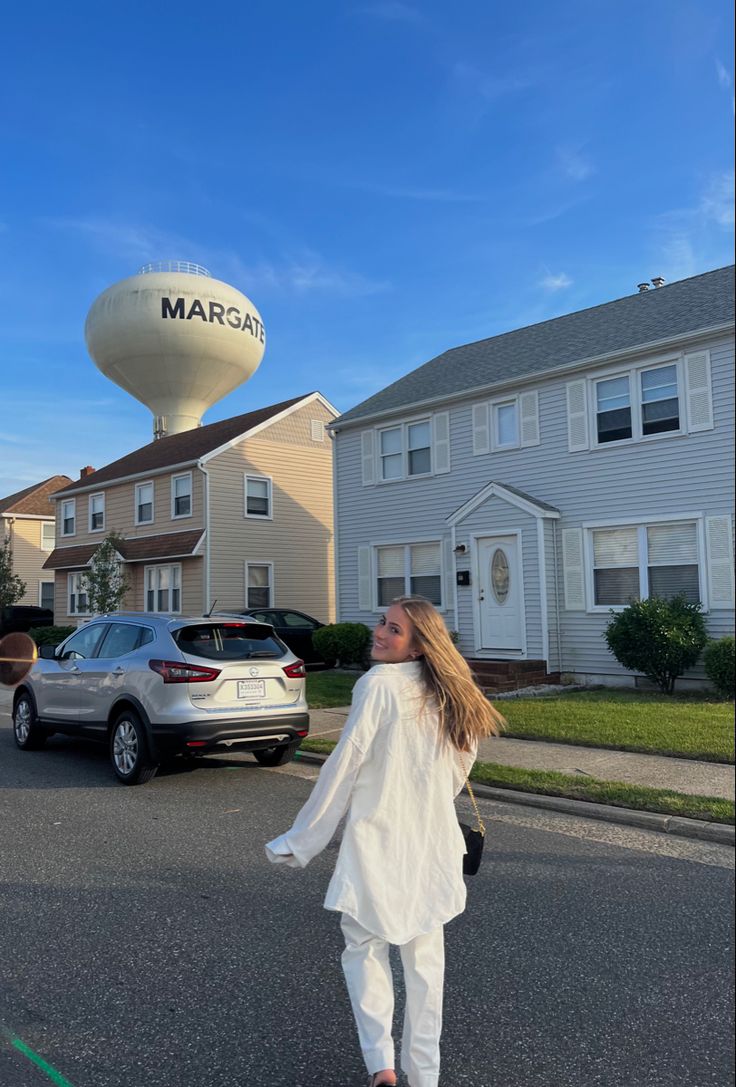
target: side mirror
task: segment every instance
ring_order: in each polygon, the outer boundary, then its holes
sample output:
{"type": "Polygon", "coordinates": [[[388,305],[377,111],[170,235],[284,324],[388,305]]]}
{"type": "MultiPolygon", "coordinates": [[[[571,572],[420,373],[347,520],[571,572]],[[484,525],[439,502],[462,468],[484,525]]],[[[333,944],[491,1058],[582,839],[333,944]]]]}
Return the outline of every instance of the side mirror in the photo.
{"type": "Polygon", "coordinates": [[[55,659],[57,654],[58,646],[46,644],[39,647],[39,657],[43,659],[55,659]]]}

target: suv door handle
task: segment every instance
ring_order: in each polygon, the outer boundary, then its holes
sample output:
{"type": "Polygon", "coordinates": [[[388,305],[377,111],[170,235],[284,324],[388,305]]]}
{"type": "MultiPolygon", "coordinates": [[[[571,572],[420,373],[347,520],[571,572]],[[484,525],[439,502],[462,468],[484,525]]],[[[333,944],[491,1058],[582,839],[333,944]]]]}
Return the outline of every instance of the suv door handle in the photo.
{"type": "Polygon", "coordinates": [[[116,675],[117,676],[126,674],[125,673],[125,668],[119,666],[112,671],[112,675],[116,675]]]}

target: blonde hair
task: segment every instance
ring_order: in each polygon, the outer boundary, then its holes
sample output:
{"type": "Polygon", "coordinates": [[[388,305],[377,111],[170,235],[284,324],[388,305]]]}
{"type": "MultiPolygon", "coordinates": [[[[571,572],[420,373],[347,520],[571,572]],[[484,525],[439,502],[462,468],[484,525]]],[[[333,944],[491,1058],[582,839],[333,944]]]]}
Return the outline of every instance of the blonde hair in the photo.
{"type": "Polygon", "coordinates": [[[452,642],[444,622],[431,602],[423,597],[413,595],[396,597],[392,603],[401,607],[412,624],[415,648],[421,656],[424,680],[429,693],[436,701],[439,712],[440,728],[450,743],[459,751],[466,751],[484,737],[498,734],[505,725],[505,719],[492,706],[479,687],[468,664],[452,642]]]}

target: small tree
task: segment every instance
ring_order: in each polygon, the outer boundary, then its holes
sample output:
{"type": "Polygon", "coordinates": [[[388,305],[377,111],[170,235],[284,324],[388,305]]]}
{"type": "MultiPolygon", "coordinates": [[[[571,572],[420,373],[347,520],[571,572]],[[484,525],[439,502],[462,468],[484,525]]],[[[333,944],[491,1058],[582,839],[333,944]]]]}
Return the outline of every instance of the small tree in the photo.
{"type": "Polygon", "coordinates": [[[17,575],[13,573],[12,550],[10,536],[6,534],[0,547],[0,608],[12,605],[22,598],[26,591],[26,583],[17,575]]]}
{"type": "Polygon", "coordinates": [[[643,674],[667,694],[673,691],[677,677],[696,663],[708,639],[700,603],[688,603],[682,595],[670,600],[654,597],[634,602],[619,613],[613,613],[604,635],[610,650],[619,662],[626,668],[643,674]]]}
{"type": "Polygon", "coordinates": [[[130,588],[130,583],[121,566],[120,549],[123,542],[121,536],[111,533],[104,540],[93,556],[90,566],[81,579],[83,591],[87,593],[89,610],[93,615],[116,611],[130,588]]]}

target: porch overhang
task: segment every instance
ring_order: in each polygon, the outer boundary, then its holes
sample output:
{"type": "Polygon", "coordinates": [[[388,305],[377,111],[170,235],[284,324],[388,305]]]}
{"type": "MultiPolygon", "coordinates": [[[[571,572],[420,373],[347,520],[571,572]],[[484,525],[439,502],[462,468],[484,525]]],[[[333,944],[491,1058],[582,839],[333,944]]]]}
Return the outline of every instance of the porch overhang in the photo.
{"type": "Polygon", "coordinates": [[[559,520],[561,515],[559,510],[547,503],[538,500],[518,489],[509,485],[496,481],[491,481],[450,515],[446,519],[446,523],[453,528],[491,497],[497,497],[539,519],[546,519],[559,520]]]}

